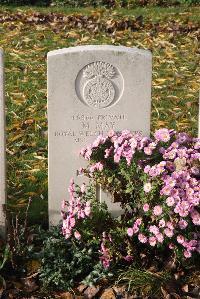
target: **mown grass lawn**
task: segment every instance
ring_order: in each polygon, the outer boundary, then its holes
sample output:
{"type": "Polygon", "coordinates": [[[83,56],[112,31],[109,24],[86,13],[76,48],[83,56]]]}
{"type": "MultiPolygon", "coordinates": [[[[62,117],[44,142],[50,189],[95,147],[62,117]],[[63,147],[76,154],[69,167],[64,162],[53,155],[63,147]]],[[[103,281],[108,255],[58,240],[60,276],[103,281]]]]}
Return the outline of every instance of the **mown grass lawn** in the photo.
{"type": "Polygon", "coordinates": [[[197,132],[198,106],[198,93],[200,89],[200,49],[199,45],[200,31],[200,7],[154,8],[138,8],[134,10],[124,10],[87,9],[10,7],[0,6],[0,46],[5,50],[6,70],[7,129],[8,188],[8,198],[13,208],[24,207],[29,197],[33,199],[31,212],[34,216],[34,223],[42,220],[44,224],[47,223],[47,122],[46,81],[46,60],[47,52],[59,48],[90,44],[109,44],[150,49],[153,54],[152,110],[152,131],[156,128],[167,127],[186,131],[196,136],[197,132]]]}

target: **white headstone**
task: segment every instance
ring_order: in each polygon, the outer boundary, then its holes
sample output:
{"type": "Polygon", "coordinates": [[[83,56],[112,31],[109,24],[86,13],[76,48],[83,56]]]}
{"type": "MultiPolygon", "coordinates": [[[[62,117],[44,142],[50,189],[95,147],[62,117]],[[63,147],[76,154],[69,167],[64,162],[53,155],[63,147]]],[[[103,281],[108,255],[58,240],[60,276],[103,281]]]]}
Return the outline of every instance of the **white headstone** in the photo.
{"type": "Polygon", "coordinates": [[[0,233],[4,235],[5,231],[5,216],[3,210],[3,205],[5,204],[6,196],[5,174],[5,112],[4,91],[4,65],[3,54],[3,50],[0,49],[0,233]]]}
{"type": "MultiPolygon", "coordinates": [[[[80,149],[88,144],[101,134],[105,134],[112,129],[116,131],[127,129],[134,131],[139,131],[149,136],[150,128],[151,94],[152,56],[149,51],[119,46],[103,46],[81,46],[53,51],[48,53],[48,119],[49,141],[49,216],[50,224],[56,224],[60,219],[60,209],[61,201],[68,198],[67,190],[71,177],[76,177],[76,170],[85,163],[79,156],[80,149]]],[[[119,205],[109,203],[109,209],[114,210],[119,209],[119,205]]],[[[103,200],[101,190],[98,190],[100,199],[103,200]]]]}

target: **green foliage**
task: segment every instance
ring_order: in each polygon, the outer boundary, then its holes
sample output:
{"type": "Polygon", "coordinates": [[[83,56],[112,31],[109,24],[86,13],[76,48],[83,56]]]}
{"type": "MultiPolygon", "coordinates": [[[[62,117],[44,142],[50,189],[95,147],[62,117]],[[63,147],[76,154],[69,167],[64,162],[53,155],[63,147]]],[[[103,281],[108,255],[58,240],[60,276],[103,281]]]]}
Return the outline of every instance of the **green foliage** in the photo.
{"type": "Polygon", "coordinates": [[[101,280],[109,278],[113,278],[113,273],[106,269],[102,266],[102,262],[101,264],[100,262],[96,264],[93,269],[88,276],[86,276],[82,282],[84,284],[90,286],[92,286],[96,284],[101,280]]]}
{"type": "Polygon", "coordinates": [[[157,274],[158,273],[153,273],[149,271],[137,269],[136,267],[130,266],[128,269],[120,271],[119,274],[118,278],[116,281],[116,285],[119,285],[126,286],[128,291],[131,293],[136,290],[139,294],[144,296],[144,297],[148,296],[152,296],[152,298],[159,296],[159,298],[162,298],[161,290],[161,286],[162,286],[167,283],[171,277],[169,273],[166,272],[157,274]]]}
{"type": "Polygon", "coordinates": [[[8,244],[2,247],[4,248],[1,249],[0,256],[0,271],[3,270],[4,267],[7,261],[9,260],[10,256],[10,250],[8,244]]]}
{"type": "Polygon", "coordinates": [[[9,244],[4,244],[0,250],[0,291],[3,285],[4,286],[5,286],[4,273],[5,269],[4,269],[7,262],[10,258],[10,249],[8,245],[9,244]]]}
{"type": "Polygon", "coordinates": [[[83,280],[86,284],[90,285],[105,277],[107,273],[99,263],[99,250],[102,232],[109,226],[112,224],[112,219],[105,206],[97,202],[93,201],[92,217],[84,220],[81,224],[76,226],[81,235],[81,240],[76,240],[75,238],[65,239],[61,232],[61,227],[59,226],[52,228],[46,236],[43,245],[43,252],[42,265],[40,271],[40,279],[44,289],[68,290],[74,287],[75,284],[83,280]]]}
{"type": "Polygon", "coordinates": [[[73,241],[66,240],[61,233],[60,227],[57,227],[49,231],[49,236],[45,240],[43,246],[43,253],[42,266],[40,270],[40,279],[43,285],[44,289],[68,290],[73,287],[76,283],[80,281],[88,275],[93,269],[94,264],[98,262],[98,253],[97,255],[98,248],[94,241],[89,244],[81,244],[73,240],[73,241]]]}

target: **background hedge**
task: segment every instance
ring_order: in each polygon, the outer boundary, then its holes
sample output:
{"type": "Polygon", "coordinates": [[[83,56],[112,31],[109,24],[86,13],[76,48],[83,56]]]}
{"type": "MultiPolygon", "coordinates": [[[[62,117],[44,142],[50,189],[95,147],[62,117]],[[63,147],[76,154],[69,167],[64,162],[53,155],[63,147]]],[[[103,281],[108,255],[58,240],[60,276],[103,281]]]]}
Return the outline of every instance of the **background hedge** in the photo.
{"type": "Polygon", "coordinates": [[[184,4],[192,5],[195,4],[200,4],[200,0],[0,0],[0,4],[15,5],[27,5],[58,6],[80,7],[86,7],[91,6],[93,7],[102,6],[110,8],[118,8],[122,7],[129,8],[133,8],[137,6],[159,5],[160,6],[170,6],[184,4]]]}

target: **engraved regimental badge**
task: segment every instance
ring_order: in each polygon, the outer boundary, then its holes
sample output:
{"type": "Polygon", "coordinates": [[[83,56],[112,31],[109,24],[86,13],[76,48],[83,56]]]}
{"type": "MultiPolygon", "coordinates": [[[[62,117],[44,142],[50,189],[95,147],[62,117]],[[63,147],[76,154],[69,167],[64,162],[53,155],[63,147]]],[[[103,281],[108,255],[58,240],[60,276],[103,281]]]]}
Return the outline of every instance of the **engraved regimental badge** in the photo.
{"type": "Polygon", "coordinates": [[[121,75],[115,67],[109,63],[98,61],[85,66],[80,72],[77,77],[76,82],[76,90],[77,94],[83,103],[84,102],[87,106],[97,109],[105,108],[115,103],[119,98],[123,90],[123,80],[121,75]]]}
{"type": "Polygon", "coordinates": [[[83,72],[83,76],[88,79],[88,80],[84,86],[84,92],[83,90],[84,98],[85,100],[88,105],[93,107],[96,108],[102,108],[106,107],[111,104],[114,99],[115,95],[115,90],[114,85],[113,85],[111,80],[115,75],[115,70],[113,66],[108,63],[102,62],[95,62],[85,67],[83,72]]]}

